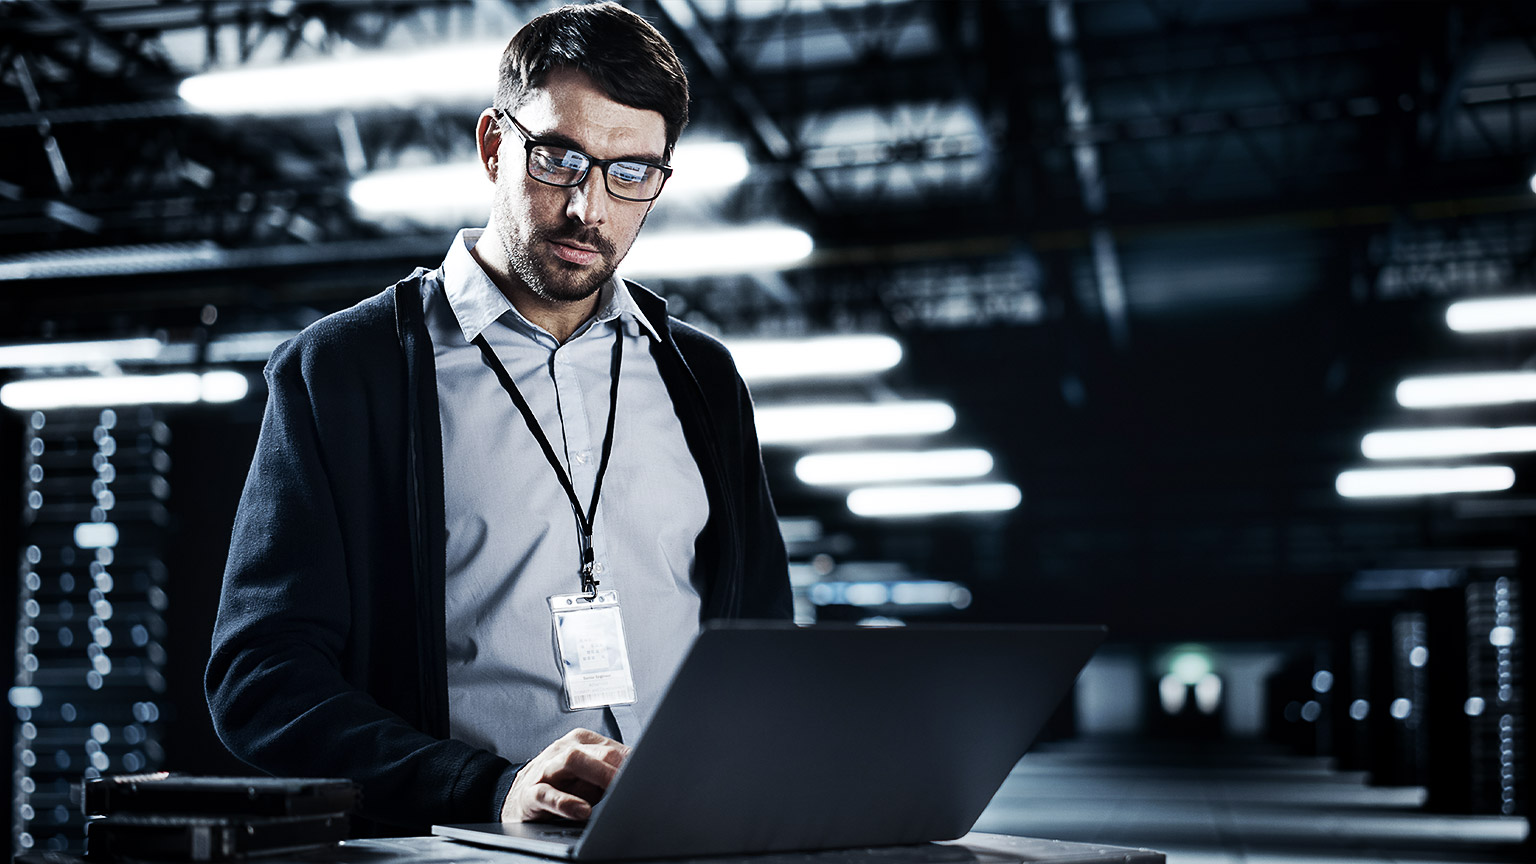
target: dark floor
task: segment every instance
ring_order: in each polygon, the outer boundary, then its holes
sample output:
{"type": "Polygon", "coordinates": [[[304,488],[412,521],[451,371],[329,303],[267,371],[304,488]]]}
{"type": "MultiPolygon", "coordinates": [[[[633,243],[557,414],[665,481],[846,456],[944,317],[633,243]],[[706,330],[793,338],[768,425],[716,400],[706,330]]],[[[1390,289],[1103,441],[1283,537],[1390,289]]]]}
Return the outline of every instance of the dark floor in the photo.
{"type": "Polygon", "coordinates": [[[1368,787],[1364,773],[1330,771],[1327,760],[1292,756],[1263,743],[1197,746],[1174,743],[1075,741],[1044,745],[1020,762],[976,825],[978,831],[1152,848],[1166,853],[1169,864],[1269,864],[1273,862],[1376,864],[1383,862],[1433,862],[1455,864],[1524,860],[1520,845],[1529,831],[1526,818],[1451,816],[1423,812],[1424,789],[1368,787]]]}

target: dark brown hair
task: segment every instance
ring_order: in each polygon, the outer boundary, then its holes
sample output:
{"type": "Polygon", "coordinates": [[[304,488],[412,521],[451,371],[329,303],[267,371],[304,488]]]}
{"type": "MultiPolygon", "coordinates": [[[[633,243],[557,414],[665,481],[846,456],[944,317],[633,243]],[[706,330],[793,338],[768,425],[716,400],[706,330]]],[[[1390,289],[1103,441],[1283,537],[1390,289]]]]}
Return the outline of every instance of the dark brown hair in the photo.
{"type": "Polygon", "coordinates": [[[644,18],[611,1],[587,5],[568,5],[534,18],[516,33],[501,56],[495,105],[510,112],[518,110],[554,69],[569,68],[585,73],[610,99],[633,108],[658,111],[665,120],[667,158],[688,120],[689,91],[685,71],[668,41],[644,18]]]}

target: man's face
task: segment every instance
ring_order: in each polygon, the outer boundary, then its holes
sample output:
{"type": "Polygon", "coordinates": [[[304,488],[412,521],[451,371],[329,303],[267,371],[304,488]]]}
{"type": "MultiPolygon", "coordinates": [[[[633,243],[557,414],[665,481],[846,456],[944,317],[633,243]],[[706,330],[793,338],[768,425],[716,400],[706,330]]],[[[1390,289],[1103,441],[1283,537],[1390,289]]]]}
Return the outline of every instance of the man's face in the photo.
{"type": "MultiPolygon", "coordinates": [[[[609,195],[602,172],[594,165],[580,187],[550,187],[528,176],[523,139],[513,128],[505,128],[499,144],[493,218],[514,276],[539,298],[548,302],[576,302],[590,297],[611,276],[632,245],[652,204],[626,201],[609,195]]],[[[536,140],[580,150],[597,159],[631,158],[660,163],[664,161],[665,123],[661,113],[625,106],[607,97],[585,74],[572,70],[556,70],[516,113],[517,119],[536,140]]]]}

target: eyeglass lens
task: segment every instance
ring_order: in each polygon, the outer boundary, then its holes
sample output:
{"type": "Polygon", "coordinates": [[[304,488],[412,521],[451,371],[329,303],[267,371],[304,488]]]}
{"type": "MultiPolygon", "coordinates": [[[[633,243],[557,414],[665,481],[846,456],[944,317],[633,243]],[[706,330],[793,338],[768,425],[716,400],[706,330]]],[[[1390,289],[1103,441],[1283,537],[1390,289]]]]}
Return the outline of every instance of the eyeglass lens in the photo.
{"type": "MultiPolygon", "coordinates": [[[[579,151],[547,145],[536,145],[529,150],[528,171],[533,178],[552,185],[573,186],[583,181],[591,164],[591,158],[579,151]]],[[[664,178],[661,169],[645,163],[621,161],[608,164],[605,177],[608,190],[618,197],[637,200],[648,200],[658,195],[664,178]]]]}

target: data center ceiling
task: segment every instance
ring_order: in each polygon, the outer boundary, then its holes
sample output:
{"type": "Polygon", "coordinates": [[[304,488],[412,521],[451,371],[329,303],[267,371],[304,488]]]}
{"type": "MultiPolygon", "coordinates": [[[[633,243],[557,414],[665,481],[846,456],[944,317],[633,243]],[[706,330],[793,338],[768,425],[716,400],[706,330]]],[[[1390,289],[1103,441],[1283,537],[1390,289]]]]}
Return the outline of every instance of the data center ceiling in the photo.
{"type": "MultiPolygon", "coordinates": [[[[1007,515],[891,524],[852,517],[840,497],[796,482],[791,449],[765,454],[781,511],[821,521],[822,538],[798,541],[796,555],[899,563],[909,572],[967,583],[986,617],[1107,620],[1124,635],[1277,638],[1326,627],[1344,588],[1361,569],[1507,567],[1520,524],[1536,512],[1530,477],[1501,494],[1387,503],[1342,500],[1333,487],[1338,471],[1360,465],[1363,433],[1424,423],[1518,423],[1519,408],[1416,414],[1396,405],[1392,389],[1405,374],[1520,369],[1532,360],[1530,339],[1450,333],[1442,317],[1450,299],[1530,290],[1536,263],[1536,7],[1526,3],[1119,0],[1096,2],[874,2],[742,0],[634,0],[684,57],[695,92],[691,136],[743,142],[753,169],[737,189],[709,203],[658,209],[659,226],[774,219],[810,233],[817,251],[790,270],[748,275],[648,280],[687,318],[728,336],[884,331],[902,340],[906,359],[878,382],[840,386],[864,396],[947,399],[959,419],[946,441],[988,448],[1025,503],[1007,515]]],[[[546,3],[218,2],[0,3],[0,342],[158,334],[173,340],[298,327],[440,259],[451,230],[360,218],[347,196],[350,182],[367,171],[471,155],[473,121],[486,102],[386,107],[276,116],[206,116],[177,98],[179,82],[197,71],[506,37],[546,3]],[[131,246],[132,259],[73,252],[131,246]]],[[[765,385],[759,403],[813,399],[824,393],[765,385]]]]}

